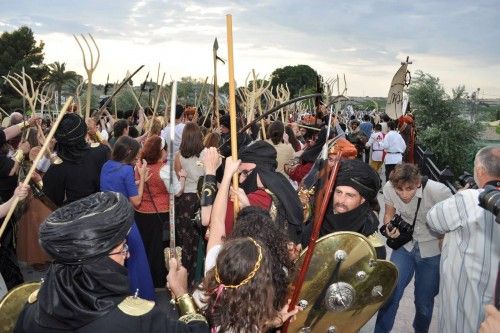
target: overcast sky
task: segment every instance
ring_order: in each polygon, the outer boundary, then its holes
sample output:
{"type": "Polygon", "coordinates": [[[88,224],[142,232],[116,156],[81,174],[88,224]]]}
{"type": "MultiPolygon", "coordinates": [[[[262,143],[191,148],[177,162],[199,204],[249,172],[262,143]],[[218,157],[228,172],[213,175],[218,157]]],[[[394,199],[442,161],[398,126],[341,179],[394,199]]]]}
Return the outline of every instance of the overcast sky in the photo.
{"type": "MultiPolygon", "coordinates": [[[[248,73],[253,69],[262,77],[269,76],[274,69],[288,65],[307,64],[327,78],[346,74],[349,96],[387,96],[391,79],[401,62],[408,54],[413,63],[409,68],[412,72],[418,69],[439,77],[448,91],[460,84],[465,84],[467,92],[481,87],[481,98],[500,97],[500,0],[461,1],[356,1],[305,1],[287,0],[221,1],[215,0],[199,1],[65,0],[46,1],[0,0],[0,31],[11,31],[23,25],[31,26],[37,39],[45,41],[45,62],[50,63],[55,61],[66,62],[68,68],[84,75],[81,53],[71,34],[91,33],[97,41],[102,56],[93,80],[103,84],[109,72],[111,81],[121,80],[128,70],[133,70],[143,63],[146,67],[137,77],[136,83],[144,79],[149,70],[156,80],[158,61],[168,80],[189,76],[211,80],[213,75],[212,54],[213,41],[216,36],[219,42],[219,56],[227,60],[226,14],[233,14],[235,73],[238,85],[243,84],[248,73]]],[[[221,64],[218,71],[219,84],[227,81],[228,68],[221,64]]]]}

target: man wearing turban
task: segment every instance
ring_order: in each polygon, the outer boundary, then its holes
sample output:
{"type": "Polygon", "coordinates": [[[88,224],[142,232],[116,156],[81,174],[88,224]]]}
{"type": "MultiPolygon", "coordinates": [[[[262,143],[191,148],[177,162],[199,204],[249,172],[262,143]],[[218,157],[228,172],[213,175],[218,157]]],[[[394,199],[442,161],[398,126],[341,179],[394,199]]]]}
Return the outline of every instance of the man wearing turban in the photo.
{"type": "Polygon", "coordinates": [[[362,234],[367,237],[376,250],[378,259],[384,259],[386,256],[385,246],[383,240],[378,233],[378,228],[379,222],[378,218],[371,208],[371,203],[375,200],[381,187],[380,179],[377,173],[367,164],[357,159],[351,160],[342,160],[338,172],[334,187],[333,194],[325,215],[325,219],[320,230],[320,237],[338,231],[352,231],[362,234]]]}
{"type": "Polygon", "coordinates": [[[31,294],[26,305],[18,319],[14,332],[44,333],[53,332],[121,332],[209,332],[205,318],[196,312],[191,298],[187,292],[187,271],[182,267],[178,267],[175,259],[170,260],[169,286],[176,299],[180,309],[179,321],[170,320],[154,303],[135,296],[129,296],[129,283],[124,261],[129,255],[125,238],[133,223],[133,210],[127,199],[121,194],[114,192],[99,192],[69,204],[53,212],[40,227],[40,244],[53,259],[40,289],[31,294]]]}

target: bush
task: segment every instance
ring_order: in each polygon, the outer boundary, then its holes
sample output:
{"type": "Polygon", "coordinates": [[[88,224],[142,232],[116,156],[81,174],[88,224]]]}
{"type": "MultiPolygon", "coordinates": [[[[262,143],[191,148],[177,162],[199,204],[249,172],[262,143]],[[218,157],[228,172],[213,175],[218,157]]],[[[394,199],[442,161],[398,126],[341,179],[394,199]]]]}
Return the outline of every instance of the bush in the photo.
{"type": "Polygon", "coordinates": [[[409,91],[410,101],[414,112],[419,142],[432,151],[440,168],[449,166],[458,177],[465,170],[472,171],[474,156],[478,149],[478,138],[482,128],[481,124],[472,122],[462,115],[464,103],[463,95],[465,88],[461,86],[454,90],[452,98],[447,95],[438,78],[432,76],[421,71],[417,71],[414,75],[409,91]]]}

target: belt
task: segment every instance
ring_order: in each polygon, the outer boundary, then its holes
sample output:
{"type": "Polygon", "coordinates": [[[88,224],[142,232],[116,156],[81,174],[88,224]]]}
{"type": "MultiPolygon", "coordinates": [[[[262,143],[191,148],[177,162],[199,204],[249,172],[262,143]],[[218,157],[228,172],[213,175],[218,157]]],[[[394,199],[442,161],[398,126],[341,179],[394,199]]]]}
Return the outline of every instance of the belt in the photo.
{"type": "Polygon", "coordinates": [[[403,154],[400,152],[386,152],[389,154],[403,154]]]}

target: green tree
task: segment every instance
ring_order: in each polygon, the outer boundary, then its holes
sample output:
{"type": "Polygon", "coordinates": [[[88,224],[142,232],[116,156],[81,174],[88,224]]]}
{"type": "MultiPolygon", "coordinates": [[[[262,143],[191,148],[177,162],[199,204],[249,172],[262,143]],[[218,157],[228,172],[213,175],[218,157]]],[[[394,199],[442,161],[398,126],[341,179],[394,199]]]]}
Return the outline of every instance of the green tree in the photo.
{"type": "Polygon", "coordinates": [[[66,64],[62,63],[56,62],[48,65],[50,71],[46,82],[53,84],[58,94],[58,98],[57,102],[58,106],[58,109],[61,109],[61,103],[63,86],[64,86],[72,81],[76,81],[79,79],[79,75],[73,71],[66,71],[66,64]]]}
{"type": "Polygon", "coordinates": [[[291,98],[296,97],[300,95],[304,95],[304,91],[311,89],[316,89],[316,85],[318,74],[314,69],[307,65],[298,65],[294,66],[286,66],[282,68],[279,68],[273,71],[271,79],[271,86],[276,87],[280,84],[287,84],[291,94],[291,98]]]}
{"type": "Polygon", "coordinates": [[[478,137],[483,127],[478,123],[472,123],[462,113],[464,103],[464,87],[460,86],[453,90],[453,95],[449,96],[445,91],[438,78],[418,70],[413,76],[412,83],[409,88],[409,97],[415,116],[419,142],[432,151],[435,155],[439,167],[450,166],[456,176],[460,175],[465,170],[471,171],[474,155],[478,147],[478,137]]]}
{"type": "MultiPolygon", "coordinates": [[[[43,50],[44,45],[42,41],[37,45],[32,31],[29,27],[23,26],[12,32],[3,32],[0,36],[0,76],[16,73],[20,73],[24,67],[26,73],[37,83],[42,82],[48,73],[48,67],[43,64],[44,55],[43,50]]],[[[0,89],[1,93],[0,106],[7,110],[11,110],[22,107],[23,100],[4,80],[0,80],[0,89]]]]}

